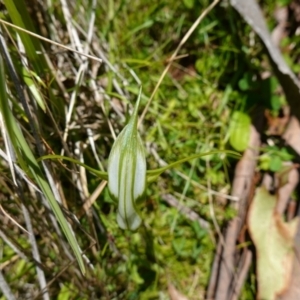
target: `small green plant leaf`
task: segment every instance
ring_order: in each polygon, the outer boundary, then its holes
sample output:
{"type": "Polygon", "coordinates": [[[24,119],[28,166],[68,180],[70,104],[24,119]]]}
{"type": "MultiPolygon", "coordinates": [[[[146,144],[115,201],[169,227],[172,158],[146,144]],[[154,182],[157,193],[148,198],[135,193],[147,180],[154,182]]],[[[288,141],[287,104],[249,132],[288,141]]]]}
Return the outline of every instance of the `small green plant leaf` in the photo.
{"type": "Polygon", "coordinates": [[[71,292],[73,288],[74,290],[74,287],[71,288],[71,289],[67,286],[66,285],[62,285],[61,289],[57,298],[59,300],[67,300],[71,298],[72,298],[72,294],[71,292]]]}
{"type": "Polygon", "coordinates": [[[280,109],[282,106],[283,102],[281,97],[275,94],[276,95],[272,95],[270,101],[271,107],[273,111],[277,113],[280,109]]]}
{"type": "Polygon", "coordinates": [[[273,155],[275,156],[271,156],[270,163],[269,167],[270,171],[275,172],[277,172],[281,170],[282,166],[282,159],[277,155],[273,155]]]}
{"type": "Polygon", "coordinates": [[[248,78],[244,77],[241,79],[240,79],[238,83],[239,87],[242,91],[246,91],[249,90],[250,87],[248,78]]]}
{"type": "Polygon", "coordinates": [[[294,157],[294,156],[286,147],[280,148],[276,146],[270,146],[265,148],[266,153],[260,156],[259,161],[259,166],[261,170],[269,171],[274,172],[278,172],[282,170],[284,161],[291,161],[294,157]]]}
{"type": "Polygon", "coordinates": [[[251,120],[249,116],[245,113],[240,111],[234,111],[232,118],[230,122],[230,143],[232,147],[236,150],[241,152],[245,150],[247,147],[249,142],[251,125],[251,120]]]}
{"type": "Polygon", "coordinates": [[[265,154],[261,156],[259,160],[259,168],[264,171],[268,171],[270,168],[270,163],[271,159],[269,155],[267,154],[265,154]]]}
{"type": "Polygon", "coordinates": [[[192,9],[193,8],[195,3],[194,4],[194,0],[183,0],[184,5],[189,9],[192,9]]]}

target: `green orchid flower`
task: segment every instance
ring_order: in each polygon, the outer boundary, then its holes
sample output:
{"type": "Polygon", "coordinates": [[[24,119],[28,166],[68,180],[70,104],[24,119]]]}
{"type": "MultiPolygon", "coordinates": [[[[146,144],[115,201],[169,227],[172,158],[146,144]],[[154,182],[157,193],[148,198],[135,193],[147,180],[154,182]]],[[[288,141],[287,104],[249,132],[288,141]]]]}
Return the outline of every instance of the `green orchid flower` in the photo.
{"type": "Polygon", "coordinates": [[[187,161],[208,155],[220,153],[226,153],[235,156],[241,155],[233,151],[221,150],[212,151],[205,153],[198,153],[179,160],[161,168],[147,171],[146,166],[146,156],[142,141],[138,132],[138,109],[141,98],[142,89],[140,88],[137,101],[132,115],[128,123],[120,133],[114,143],[111,150],[108,161],[108,168],[107,172],[103,172],[90,167],[73,158],[57,155],[49,155],[41,157],[40,160],[45,159],[61,159],[73,162],[84,167],[92,173],[101,178],[108,181],[108,188],[110,196],[118,203],[117,218],[117,222],[120,228],[124,230],[128,229],[134,231],[141,225],[142,220],[137,207],[137,201],[142,199],[145,193],[147,184],[154,181],[165,171],[175,167],[187,161]]]}
{"type": "Polygon", "coordinates": [[[118,206],[117,221],[120,228],[125,229],[136,230],[140,225],[142,220],[137,211],[136,205],[136,201],[142,197],[146,189],[146,158],[143,144],[137,129],[138,113],[138,109],[141,97],[141,87],[140,89],[138,99],[133,114],[128,123],[121,132],[113,144],[108,161],[108,189],[112,198],[118,201],[118,206]]]}

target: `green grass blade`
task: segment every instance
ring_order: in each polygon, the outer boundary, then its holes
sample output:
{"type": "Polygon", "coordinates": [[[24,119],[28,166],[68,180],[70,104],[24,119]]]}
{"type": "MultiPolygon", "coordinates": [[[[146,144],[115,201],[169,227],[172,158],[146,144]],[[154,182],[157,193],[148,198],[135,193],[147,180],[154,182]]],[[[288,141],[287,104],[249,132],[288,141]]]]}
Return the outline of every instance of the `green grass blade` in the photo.
{"type": "Polygon", "coordinates": [[[8,134],[11,140],[17,155],[20,164],[29,177],[34,179],[48,201],[71,247],[73,251],[83,274],[85,274],[85,268],[80,249],[75,237],[72,232],[67,221],[62,212],[59,205],[56,200],[48,183],[45,179],[42,171],[22,133],[15,119],[9,106],[8,99],[6,92],[5,76],[2,58],[0,58],[0,108],[8,134]]]}
{"type": "Polygon", "coordinates": [[[83,167],[95,175],[99,177],[104,180],[108,180],[108,177],[107,172],[103,172],[93,168],[83,163],[78,160],[69,157],[58,155],[46,155],[44,156],[39,158],[38,161],[49,159],[59,159],[69,161],[74,163],[83,167]]]}
{"type": "Polygon", "coordinates": [[[147,180],[148,182],[152,182],[156,180],[158,176],[164,172],[169,169],[174,168],[183,163],[197,158],[203,157],[207,155],[218,154],[222,154],[222,153],[238,157],[242,156],[238,153],[233,151],[227,150],[216,150],[214,151],[210,151],[208,152],[195,154],[181,159],[169,164],[166,166],[158,169],[152,170],[147,171],[147,180]]]}
{"type": "MultiPolygon", "coordinates": [[[[42,53],[42,49],[41,44],[39,40],[23,32],[19,31],[18,33],[24,45],[27,56],[31,63],[34,67],[35,72],[38,74],[43,74],[48,68],[46,61],[41,53],[42,53]]],[[[33,32],[35,32],[34,27],[32,23],[30,15],[28,13],[26,3],[22,0],[4,0],[4,3],[7,9],[9,15],[13,24],[33,32]]]]}
{"type": "MultiPolygon", "coordinates": [[[[35,78],[33,78],[33,76],[34,74],[30,74],[27,68],[23,67],[22,70],[23,76],[23,80],[30,90],[32,94],[34,99],[35,99],[39,106],[43,111],[44,112],[46,112],[46,108],[43,97],[42,96],[34,79],[38,77],[35,73],[35,78]]],[[[42,84],[41,82],[38,83],[42,84]]]]}

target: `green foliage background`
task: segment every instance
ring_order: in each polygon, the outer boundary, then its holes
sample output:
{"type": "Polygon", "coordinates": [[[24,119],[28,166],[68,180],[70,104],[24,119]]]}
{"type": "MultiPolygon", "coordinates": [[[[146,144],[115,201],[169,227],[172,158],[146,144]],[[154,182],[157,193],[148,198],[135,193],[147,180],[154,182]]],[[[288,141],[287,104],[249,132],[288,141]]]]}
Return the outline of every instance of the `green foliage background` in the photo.
{"type": "MultiPolygon", "coordinates": [[[[1,164],[1,204],[6,213],[22,226],[26,227],[22,206],[26,207],[30,216],[44,274],[51,299],[169,299],[168,285],[172,284],[190,299],[204,299],[218,235],[213,223],[214,218],[222,228],[236,213],[224,195],[230,194],[230,185],[236,161],[223,154],[214,154],[182,165],[175,170],[167,172],[156,182],[149,185],[144,202],[140,204],[144,225],[135,233],[125,232],[118,228],[115,219],[117,207],[105,188],[88,212],[82,214],[83,204],[101,182],[98,178],[70,163],[53,160],[49,166],[56,186],[63,200],[61,206],[73,227],[77,241],[73,249],[81,248],[86,256],[85,264],[86,276],[82,275],[75,259],[70,259],[63,236],[59,236],[51,220],[53,214],[46,208],[40,194],[35,192],[21,178],[19,184],[23,190],[22,195],[16,193],[8,163],[3,160],[1,164]],[[170,195],[196,215],[194,220],[166,202],[166,195],[170,195]],[[200,220],[204,220],[210,229],[201,227],[200,220]]],[[[27,90],[29,107],[45,154],[59,154],[65,148],[65,155],[78,159],[90,166],[105,171],[109,153],[114,139],[110,127],[118,134],[125,125],[136,99],[138,88],[137,76],[143,85],[142,112],[170,57],[185,34],[200,14],[211,2],[203,0],[167,1],[71,1],[67,4],[72,17],[67,24],[61,1],[3,1],[0,18],[74,49],[74,43],[68,31],[70,23],[77,32],[83,50],[87,44],[87,32],[94,13],[95,19],[89,53],[96,56],[102,55],[108,60],[101,65],[95,61],[85,58],[2,25],[1,29],[22,85],[27,90]],[[71,117],[68,138],[64,146],[62,138],[66,125],[66,114],[74,90],[77,96],[71,117]],[[18,32],[26,49],[27,68],[24,72],[24,62],[17,34],[18,32]],[[76,80],[79,68],[87,61],[88,67],[79,84],[76,80]],[[91,130],[94,142],[90,141],[87,129],[91,130]],[[96,98],[95,89],[99,92],[100,98],[96,98]]],[[[275,116],[285,103],[281,93],[277,93],[278,83],[274,77],[264,81],[260,76],[262,70],[271,70],[261,42],[226,1],[222,1],[204,19],[183,47],[157,92],[140,129],[147,153],[148,170],[199,152],[232,149],[243,151],[245,142],[239,140],[239,136],[248,136],[249,116],[258,109],[270,109],[275,116]]],[[[18,299],[36,299],[42,297],[29,235],[4,216],[1,227],[1,269],[12,291],[18,299]]],[[[14,83],[7,74],[5,80],[8,92],[7,99],[16,120],[36,160],[41,156],[27,113],[21,103],[14,83]]],[[[276,5],[287,5],[278,1],[264,1],[263,5],[271,30],[275,25],[271,13],[276,5]]],[[[243,291],[243,299],[254,299],[255,288],[253,269],[243,291]]],[[[296,71],[298,66],[293,62],[297,55],[287,55],[292,68],[296,71]]],[[[28,177],[37,184],[32,172],[24,170],[28,177]]],[[[3,136],[0,149],[4,149],[3,136]]],[[[294,42],[286,38],[285,43],[294,42]]]]}

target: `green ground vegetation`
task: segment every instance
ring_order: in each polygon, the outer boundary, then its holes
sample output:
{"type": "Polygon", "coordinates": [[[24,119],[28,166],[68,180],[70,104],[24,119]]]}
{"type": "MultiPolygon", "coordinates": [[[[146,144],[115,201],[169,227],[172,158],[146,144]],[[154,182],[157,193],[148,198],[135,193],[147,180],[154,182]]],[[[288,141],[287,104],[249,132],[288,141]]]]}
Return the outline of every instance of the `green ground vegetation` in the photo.
{"type": "MultiPolygon", "coordinates": [[[[47,154],[64,154],[102,171],[106,170],[108,157],[114,140],[113,133],[118,134],[126,123],[135,103],[140,82],[144,88],[140,109],[142,113],[170,57],[187,31],[210,2],[205,0],[165,1],[69,1],[67,7],[71,17],[67,20],[62,1],[8,1],[1,6],[0,18],[59,43],[84,52],[88,46],[89,54],[107,59],[102,64],[30,36],[8,26],[1,25],[2,34],[20,82],[13,81],[5,58],[2,82],[6,87],[7,93],[3,92],[1,113],[8,109],[12,129],[3,129],[0,149],[5,150],[5,135],[10,139],[16,154],[15,160],[25,173],[16,175],[19,188],[15,187],[9,164],[3,159],[1,163],[0,190],[1,204],[6,214],[28,230],[28,224],[32,224],[32,232],[39,254],[43,276],[37,273],[33,243],[26,232],[5,215],[1,222],[0,259],[2,273],[17,299],[38,299],[42,297],[40,280],[44,275],[50,299],[169,299],[168,285],[172,284],[190,299],[203,299],[208,282],[218,234],[214,223],[221,228],[236,214],[225,195],[229,195],[236,159],[221,152],[227,150],[243,151],[247,142],[251,114],[258,108],[268,108],[275,117],[285,103],[274,76],[264,81],[259,74],[271,68],[261,42],[227,1],[221,1],[202,21],[183,46],[157,91],[139,129],[146,150],[148,169],[153,169],[196,153],[219,150],[220,154],[213,154],[185,163],[165,173],[156,181],[148,185],[144,200],[139,204],[144,224],[137,232],[124,231],[118,228],[116,221],[116,205],[104,188],[88,211],[84,212],[84,203],[102,183],[98,177],[70,162],[54,159],[48,162],[49,178],[39,158],[47,154]],[[82,251],[86,254],[81,263],[85,265],[86,275],[82,275],[74,253],[82,251]],[[68,227],[61,232],[63,221],[56,222],[60,210],[65,213],[60,220],[68,220],[74,231],[74,237],[68,227]],[[17,88],[19,84],[23,85],[31,117],[25,108],[17,88]],[[57,209],[54,203],[53,185],[60,194],[61,203],[57,209]],[[24,181],[24,177],[37,186],[46,197],[24,181]],[[63,141],[67,121],[69,134],[63,141]],[[184,214],[180,209],[183,205],[189,212],[184,214]],[[174,206],[167,201],[172,196],[174,206]],[[191,211],[197,216],[191,220],[191,211]]],[[[261,161],[263,170],[281,169],[278,162],[287,159],[279,149],[267,148],[261,161]]],[[[243,291],[244,299],[252,299],[255,287],[253,269],[243,291]]],[[[276,1],[268,1],[263,6],[271,29],[276,25],[271,14],[273,5],[286,5],[276,1]]],[[[294,62],[298,54],[286,52],[286,56],[294,72],[300,68],[294,62]]],[[[287,38],[282,42],[286,45],[296,41],[287,38]]]]}

